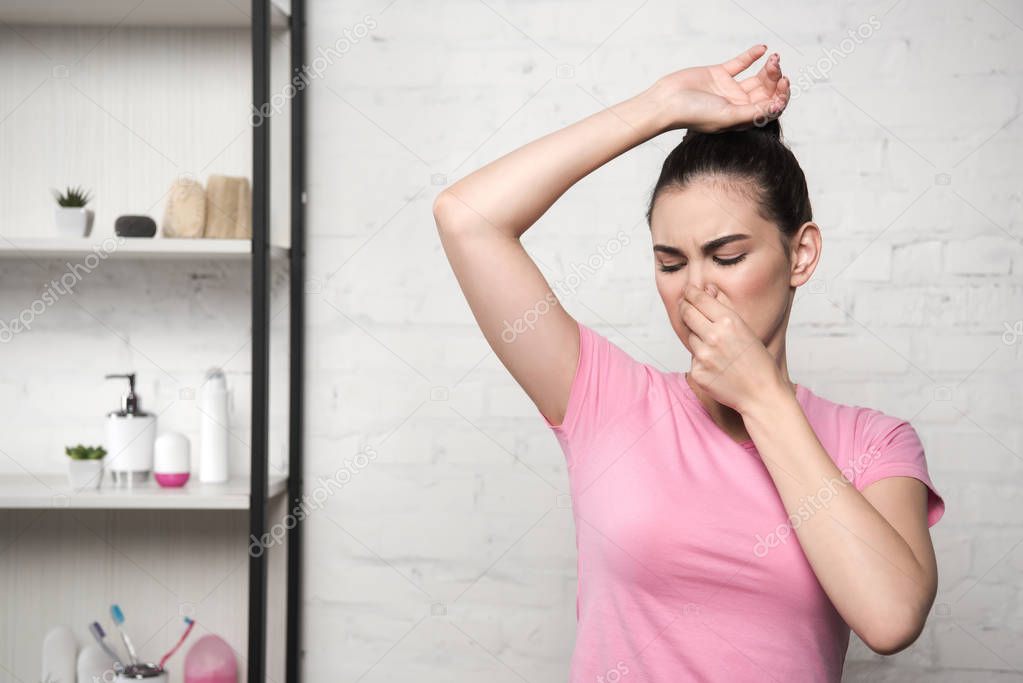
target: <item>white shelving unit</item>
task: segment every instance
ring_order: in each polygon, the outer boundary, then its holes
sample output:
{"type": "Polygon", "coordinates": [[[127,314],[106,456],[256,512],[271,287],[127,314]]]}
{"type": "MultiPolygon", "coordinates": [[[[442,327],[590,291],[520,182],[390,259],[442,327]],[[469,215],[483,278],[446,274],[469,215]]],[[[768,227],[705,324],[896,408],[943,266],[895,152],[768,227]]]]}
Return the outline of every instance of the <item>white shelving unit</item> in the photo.
{"type": "MultiPolygon", "coordinates": [[[[247,239],[110,237],[104,238],[24,238],[0,236],[0,258],[66,258],[70,259],[81,258],[93,253],[101,253],[105,257],[117,259],[206,259],[247,258],[251,257],[252,241],[247,239]]],[[[286,258],[290,250],[286,247],[270,245],[270,258],[286,258]]]]}
{"type": "MultiPolygon", "coordinates": [[[[200,484],[196,472],[183,488],[162,488],[154,482],[114,488],[108,474],[100,489],[72,491],[64,471],[0,473],[0,680],[38,681],[44,633],[59,623],[71,626],[82,646],[89,643],[87,625],[96,619],[107,627],[109,604],[118,602],[126,612],[126,626],[144,660],[155,661],[178,639],[182,616],[194,617],[197,629],[167,665],[170,683],[181,683],[188,649],[204,634],[221,636],[236,653],[240,681],[297,683],[300,663],[299,617],[300,537],[289,516],[301,486],[301,429],[292,429],[301,413],[302,339],[303,208],[305,131],[301,90],[261,125],[254,125],[249,112],[283,90],[304,58],[304,1],[300,0],[1,0],[0,5],[0,65],[7,93],[21,104],[8,111],[2,141],[7,182],[0,189],[0,267],[20,289],[10,300],[25,308],[47,286],[39,273],[55,275],[62,261],[83,261],[98,253],[120,265],[88,281],[89,306],[54,305],[47,309],[42,336],[68,333],[64,368],[121,371],[126,362],[158,363],[130,344],[159,332],[169,340],[158,361],[193,373],[195,343],[176,354],[175,337],[201,338],[208,324],[228,360],[243,353],[234,338],[225,346],[223,329],[246,326],[221,307],[244,296],[251,315],[249,435],[242,435],[252,472],[220,484],[200,484]],[[160,198],[174,179],[186,174],[198,179],[215,173],[249,177],[252,189],[252,239],[132,238],[113,235],[118,215],[150,215],[162,229],[160,198]],[[198,271],[215,274],[211,306],[178,307],[176,315],[193,315],[185,321],[111,313],[169,299],[157,277],[185,282],[198,271]],[[92,236],[72,239],[55,235],[50,184],[80,184],[94,191],[92,236]],[[269,304],[279,266],[289,266],[289,326],[279,347],[273,339],[269,304]],[[270,437],[284,412],[271,410],[271,387],[288,397],[286,449],[270,437]],[[78,328],[93,330],[107,345],[81,352],[74,343],[78,328]],[[270,352],[287,355],[288,378],[271,382],[270,352]],[[270,464],[269,452],[287,452],[289,477],[270,464]],[[153,287],[119,288],[152,277],[153,287]]],[[[35,327],[7,347],[5,362],[43,380],[39,386],[59,386],[60,373],[34,345],[35,327]],[[9,356],[16,343],[23,358],[9,356]]],[[[23,453],[31,453],[39,425],[14,424],[23,453]]],[[[70,433],[79,428],[78,400],[60,405],[70,433]]],[[[83,402],[82,421],[112,408],[83,402]]],[[[35,461],[25,455],[14,459],[23,470],[35,461]]]]}
{"type": "MultiPolygon", "coordinates": [[[[181,27],[249,27],[251,20],[246,2],[198,0],[149,1],[127,0],[91,0],[85,3],[78,0],[4,0],[0,17],[6,24],[47,25],[181,27]]],[[[271,28],[280,29],[287,27],[290,14],[290,1],[271,0],[271,28]]]]}
{"type": "MultiPolygon", "coordinates": [[[[147,510],[248,510],[250,501],[250,479],[237,477],[222,483],[201,483],[193,477],[181,488],[163,488],[152,480],[130,487],[114,487],[107,477],[97,489],[75,490],[70,487],[67,477],[53,474],[24,474],[20,475],[0,475],[0,509],[147,510]]],[[[274,498],[287,491],[287,476],[269,475],[269,498],[274,498]]]]}

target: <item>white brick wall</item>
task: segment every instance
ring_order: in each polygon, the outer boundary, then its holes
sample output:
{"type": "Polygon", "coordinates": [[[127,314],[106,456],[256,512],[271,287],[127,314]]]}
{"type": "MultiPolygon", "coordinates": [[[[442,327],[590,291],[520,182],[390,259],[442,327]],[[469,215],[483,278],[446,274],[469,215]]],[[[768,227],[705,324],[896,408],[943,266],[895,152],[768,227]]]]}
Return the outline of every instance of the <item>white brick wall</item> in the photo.
{"type": "MultiPolygon", "coordinates": [[[[1019,424],[1022,338],[1007,345],[1001,335],[1023,316],[1023,227],[1019,169],[1023,10],[1011,3],[790,3],[743,7],[735,3],[489,2],[451,0],[424,4],[402,1],[350,9],[328,2],[311,2],[310,42],[327,46],[370,13],[378,25],[311,87],[310,277],[330,277],[320,295],[310,295],[310,412],[310,462],[314,473],[366,443],[376,446],[380,456],[308,530],[306,670],[310,680],[516,680],[565,681],[574,636],[575,558],[570,511],[557,504],[568,488],[561,453],[527,398],[490,353],[447,266],[429,213],[439,173],[447,183],[512,149],[638,91],[668,70],[722,59],[762,39],[779,52],[793,80],[874,14],[880,26],[848,55],[837,57],[829,78],[802,89],[783,119],[786,134],[806,172],[825,247],[813,286],[800,291],[791,323],[789,364],[794,378],[833,400],[871,406],[912,419],[926,444],[931,470],[949,509],[932,533],[939,555],[940,589],[927,630],[910,650],[884,659],[852,638],[846,680],[993,681],[1022,680],[1023,438],[1019,424]],[[572,65],[569,78],[558,78],[557,65],[572,65]]],[[[660,368],[685,369],[687,357],[672,336],[652,282],[643,204],[665,154],[680,138],[676,131],[637,148],[577,184],[523,239],[549,280],[559,278],[619,230],[628,230],[633,242],[563,301],[568,310],[660,368]]]]}
{"type": "MultiPolygon", "coordinates": [[[[1023,11],[1010,3],[794,3],[744,9],[734,3],[463,2],[401,3],[349,10],[328,2],[311,3],[310,42],[327,46],[370,13],[378,25],[311,87],[310,277],[330,277],[321,294],[310,296],[310,390],[309,415],[311,469],[326,468],[361,444],[373,444],[380,456],[309,528],[306,670],[312,680],[479,680],[565,681],[574,634],[575,558],[570,511],[557,505],[568,488],[561,453],[527,398],[490,353],[448,268],[433,228],[431,198],[447,183],[512,149],[630,95],[672,69],[722,59],[762,39],[780,53],[793,80],[873,15],[881,25],[853,51],[836,59],[829,77],[802,89],[783,118],[786,134],[807,174],[825,248],[813,285],[799,293],[789,334],[792,375],[826,397],[910,417],[924,439],[933,476],[948,504],[948,514],[931,532],[939,555],[940,590],[926,631],[912,649],[880,658],[852,637],[846,680],[1021,681],[1023,520],[1023,431],[1019,424],[1022,337],[1007,345],[1001,335],[1023,316],[1023,258],[1019,159],[1023,11]]],[[[561,276],[619,230],[629,231],[632,243],[563,301],[567,309],[658,367],[687,368],[652,284],[643,203],[664,157],[681,135],[676,131],[637,148],[577,184],[523,239],[550,281],[561,276]]]]}

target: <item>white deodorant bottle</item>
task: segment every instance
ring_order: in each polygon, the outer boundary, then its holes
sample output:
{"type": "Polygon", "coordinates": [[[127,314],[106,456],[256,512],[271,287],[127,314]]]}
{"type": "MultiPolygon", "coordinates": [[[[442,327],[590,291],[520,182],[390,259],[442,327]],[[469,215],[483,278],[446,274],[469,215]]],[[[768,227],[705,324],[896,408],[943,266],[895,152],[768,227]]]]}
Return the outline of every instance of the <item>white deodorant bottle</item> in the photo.
{"type": "Polygon", "coordinates": [[[76,670],[79,647],[78,641],[70,627],[62,624],[52,627],[47,633],[44,639],[42,652],[43,656],[42,681],[75,681],[77,676],[76,670]]]}
{"type": "Polygon", "coordinates": [[[201,392],[199,417],[200,421],[199,476],[200,482],[209,483],[225,482],[228,478],[229,428],[228,399],[225,375],[220,368],[212,368],[207,371],[201,392]]]}

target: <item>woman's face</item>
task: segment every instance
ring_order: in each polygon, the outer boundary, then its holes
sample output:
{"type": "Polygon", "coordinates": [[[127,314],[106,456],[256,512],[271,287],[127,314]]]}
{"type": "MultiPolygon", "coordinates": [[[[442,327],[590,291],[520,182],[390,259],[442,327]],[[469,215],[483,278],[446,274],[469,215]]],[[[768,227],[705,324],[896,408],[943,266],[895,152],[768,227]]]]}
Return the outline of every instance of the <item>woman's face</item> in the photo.
{"type": "MultiPolygon", "coordinates": [[[[752,200],[720,183],[697,181],[682,189],[667,190],[657,198],[651,217],[651,226],[656,284],[674,330],[691,354],[690,331],[682,321],[680,305],[685,287],[691,284],[701,289],[712,283],[721,293],[719,298],[739,315],[768,348],[778,349],[784,338],[794,288],[810,278],[820,244],[811,239],[809,265],[807,251],[801,246],[789,254],[783,245],[781,232],[773,223],[760,216],[752,200]]],[[[807,242],[803,234],[808,225],[819,238],[815,224],[808,223],[801,227],[791,245],[807,242]]]]}

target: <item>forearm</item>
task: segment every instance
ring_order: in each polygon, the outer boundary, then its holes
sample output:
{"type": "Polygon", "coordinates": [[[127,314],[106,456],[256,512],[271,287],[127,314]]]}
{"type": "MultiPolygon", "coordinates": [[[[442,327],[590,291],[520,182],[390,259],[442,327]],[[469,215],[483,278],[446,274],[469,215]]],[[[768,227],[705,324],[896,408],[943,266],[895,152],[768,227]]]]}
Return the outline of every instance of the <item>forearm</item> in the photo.
{"type": "Polygon", "coordinates": [[[928,599],[924,572],[908,543],[852,484],[848,483],[820,443],[795,397],[784,389],[771,392],[743,413],[744,422],[778,491],[800,544],[820,583],[845,621],[866,641],[885,642],[891,640],[884,634],[903,631],[906,624],[918,620],[921,607],[928,599]]]}
{"type": "Polygon", "coordinates": [[[668,129],[664,122],[663,109],[654,97],[645,91],[566,127],[539,138],[499,158],[456,182],[441,195],[448,195],[448,214],[446,220],[489,225],[512,237],[518,238],[547,211],[560,196],[581,179],[614,158],[668,129]]]}

